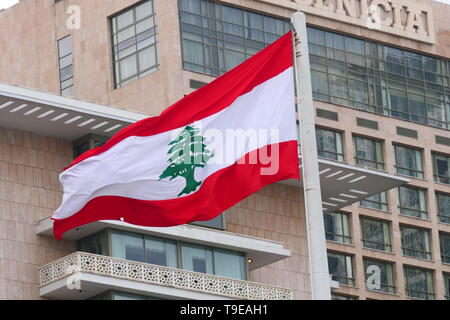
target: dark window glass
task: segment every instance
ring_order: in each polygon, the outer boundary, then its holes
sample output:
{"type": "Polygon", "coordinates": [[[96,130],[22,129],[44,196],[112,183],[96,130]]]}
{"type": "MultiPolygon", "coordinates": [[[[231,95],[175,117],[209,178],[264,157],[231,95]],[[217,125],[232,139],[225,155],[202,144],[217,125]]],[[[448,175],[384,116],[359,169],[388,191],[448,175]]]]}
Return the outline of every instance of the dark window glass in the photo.
{"type": "Polygon", "coordinates": [[[422,219],[427,219],[428,215],[426,205],[425,190],[409,187],[402,186],[397,189],[398,191],[398,207],[401,214],[410,216],[422,219]]]}
{"type": "Polygon", "coordinates": [[[443,223],[450,224],[450,194],[438,193],[436,193],[436,198],[438,213],[439,221],[443,223]]]}
{"type": "Polygon", "coordinates": [[[434,154],[432,155],[433,159],[433,163],[434,177],[435,181],[446,184],[450,184],[450,156],[438,154],[434,154]]]}
{"type": "Polygon", "coordinates": [[[378,250],[391,252],[392,250],[391,240],[390,233],[390,227],[389,223],[383,221],[366,218],[362,218],[361,221],[362,239],[363,247],[378,250]]]}
{"type": "Polygon", "coordinates": [[[439,234],[440,238],[440,241],[441,257],[443,263],[445,263],[450,264],[450,234],[446,233],[441,233],[439,234]]]}
{"type": "Polygon", "coordinates": [[[405,265],[404,270],[406,289],[406,296],[426,300],[434,300],[435,298],[433,279],[433,275],[431,271],[423,269],[406,266],[405,265]]]}
{"type": "Polygon", "coordinates": [[[330,252],[328,252],[328,261],[329,271],[332,276],[332,279],[339,282],[340,284],[354,286],[355,283],[353,273],[353,261],[352,256],[330,252]]]}
{"type": "Polygon", "coordinates": [[[368,290],[372,290],[395,294],[395,287],[394,266],[392,263],[386,262],[370,259],[364,259],[364,264],[366,280],[366,287],[368,290]]]}
{"type": "Polygon", "coordinates": [[[418,258],[422,259],[431,260],[431,252],[430,247],[429,232],[425,230],[411,227],[401,226],[402,248],[404,255],[418,258]]]}
{"type": "Polygon", "coordinates": [[[340,161],[344,161],[343,149],[342,140],[342,134],[338,132],[320,128],[316,128],[316,135],[318,152],[318,156],[323,158],[340,161]]]}
{"type": "Polygon", "coordinates": [[[404,147],[402,146],[394,145],[394,152],[396,164],[396,169],[398,174],[400,174],[417,178],[423,179],[424,175],[423,176],[422,155],[422,151],[416,149],[404,147]]]}
{"type": "Polygon", "coordinates": [[[377,169],[384,170],[384,165],[383,146],[382,142],[375,140],[358,136],[353,136],[355,160],[356,164],[362,166],[377,169]]]}
{"type": "Polygon", "coordinates": [[[330,241],[341,242],[339,243],[350,244],[352,243],[351,239],[349,221],[349,215],[342,213],[337,212],[333,213],[325,213],[324,216],[325,229],[326,239],[330,241]]]}
{"type": "Polygon", "coordinates": [[[383,193],[376,194],[365,199],[360,202],[360,205],[364,207],[375,209],[377,210],[388,211],[387,195],[384,191],[383,193]]]}

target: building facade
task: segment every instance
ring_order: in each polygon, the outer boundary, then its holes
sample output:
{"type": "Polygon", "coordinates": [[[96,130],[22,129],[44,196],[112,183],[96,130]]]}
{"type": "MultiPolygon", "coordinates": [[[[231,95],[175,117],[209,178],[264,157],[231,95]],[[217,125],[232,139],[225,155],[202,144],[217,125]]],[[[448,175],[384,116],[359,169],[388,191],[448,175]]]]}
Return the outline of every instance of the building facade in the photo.
{"type": "Polygon", "coordinates": [[[332,290],[333,299],[450,299],[450,73],[450,6],[430,0],[399,1],[339,0],[56,0],[24,0],[0,14],[0,298],[7,299],[236,299],[311,299],[311,292],[306,221],[302,185],[292,181],[270,185],[236,205],[212,221],[171,228],[145,228],[112,221],[102,221],[68,232],[63,241],[53,240],[50,216],[61,202],[62,190],[57,175],[79,154],[101,144],[120,129],[145,117],[158,115],[162,110],[250,57],[290,30],[289,18],[297,9],[306,12],[307,20],[319,161],[330,276],[337,283],[332,290]]]}

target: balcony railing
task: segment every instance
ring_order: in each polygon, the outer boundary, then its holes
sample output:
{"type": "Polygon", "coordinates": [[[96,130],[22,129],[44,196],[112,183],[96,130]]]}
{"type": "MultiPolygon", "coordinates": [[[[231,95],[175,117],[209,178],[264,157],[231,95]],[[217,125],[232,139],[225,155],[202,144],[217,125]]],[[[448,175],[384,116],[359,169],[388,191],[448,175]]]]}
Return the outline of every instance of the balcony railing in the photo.
{"type": "Polygon", "coordinates": [[[41,287],[68,276],[76,272],[81,272],[153,284],[200,292],[204,293],[241,299],[282,300],[293,300],[293,290],[240,280],[233,279],[212,275],[194,272],[120,259],[111,257],[80,252],[77,252],[50,263],[40,268],[40,285],[41,287]]]}

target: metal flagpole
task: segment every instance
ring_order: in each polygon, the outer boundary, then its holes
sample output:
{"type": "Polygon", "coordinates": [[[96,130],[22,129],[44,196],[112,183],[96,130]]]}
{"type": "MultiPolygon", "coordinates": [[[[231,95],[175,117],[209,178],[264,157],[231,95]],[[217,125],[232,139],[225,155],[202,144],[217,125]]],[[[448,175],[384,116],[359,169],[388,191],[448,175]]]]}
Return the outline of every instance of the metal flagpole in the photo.
{"type": "Polygon", "coordinates": [[[300,116],[299,134],[302,156],[302,175],[304,191],[304,199],[306,215],[310,265],[312,300],[331,300],[331,281],[329,276],[324,225],[320,182],[316,141],[315,126],[315,119],[313,105],[308,43],[307,38],[306,20],[303,12],[296,12],[292,17],[292,21],[294,32],[294,41],[296,68],[297,92],[298,111],[300,116]]]}

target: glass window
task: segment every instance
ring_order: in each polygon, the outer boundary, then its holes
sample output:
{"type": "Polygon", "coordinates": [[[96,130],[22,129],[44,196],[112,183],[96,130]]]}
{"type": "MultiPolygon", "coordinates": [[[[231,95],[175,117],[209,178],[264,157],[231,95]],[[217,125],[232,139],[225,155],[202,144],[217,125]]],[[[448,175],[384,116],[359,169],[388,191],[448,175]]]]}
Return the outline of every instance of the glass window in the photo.
{"type": "Polygon", "coordinates": [[[382,142],[372,139],[362,137],[358,136],[353,136],[355,160],[356,164],[362,166],[377,169],[384,170],[384,165],[383,146],[382,142]]]}
{"type": "Polygon", "coordinates": [[[113,61],[115,80],[115,87],[119,88],[129,83],[134,80],[144,76],[158,68],[158,61],[156,43],[156,28],[154,18],[153,2],[150,0],[135,6],[116,16],[111,19],[112,33],[113,61]]]}
{"type": "Polygon", "coordinates": [[[342,140],[342,134],[338,132],[330,130],[320,128],[316,128],[316,136],[317,140],[318,156],[323,158],[340,161],[344,161],[343,149],[342,140]]]}
{"type": "Polygon", "coordinates": [[[437,206],[439,221],[443,223],[450,224],[450,194],[438,193],[436,193],[436,198],[437,206]]]}
{"type": "Polygon", "coordinates": [[[434,177],[435,181],[446,184],[450,184],[450,156],[443,155],[439,154],[432,154],[433,160],[433,165],[434,177]]]}
{"type": "Polygon", "coordinates": [[[415,228],[413,227],[401,226],[402,248],[404,255],[418,258],[423,259],[431,260],[431,253],[430,246],[429,233],[427,230],[415,228]]]}
{"type": "Polygon", "coordinates": [[[332,213],[325,213],[324,216],[325,229],[326,239],[330,241],[341,242],[339,243],[350,244],[352,243],[351,239],[349,223],[349,215],[343,213],[336,212],[332,213]]]}
{"type": "Polygon", "coordinates": [[[213,251],[214,253],[214,257],[215,275],[231,278],[240,279],[246,279],[246,270],[245,263],[246,265],[245,255],[226,250],[223,250],[215,248],[213,251]]]}
{"type": "Polygon", "coordinates": [[[72,36],[70,35],[58,40],[58,53],[59,63],[60,85],[60,91],[62,95],[67,96],[73,96],[74,92],[74,86],[73,59],[72,36]]]}
{"type": "Polygon", "coordinates": [[[364,264],[366,280],[366,287],[368,290],[372,290],[395,294],[394,270],[394,263],[384,262],[366,258],[364,260],[364,264]]]}
{"type": "Polygon", "coordinates": [[[427,56],[369,41],[342,35],[308,26],[308,38],[312,73],[313,95],[314,99],[415,122],[446,129],[450,129],[450,108],[445,109],[445,100],[442,94],[447,94],[450,90],[448,79],[448,72],[441,65],[446,66],[448,61],[427,56]]]}
{"type": "Polygon", "coordinates": [[[289,31],[290,26],[288,21],[271,17],[265,15],[207,0],[179,0],[183,62],[183,68],[191,71],[218,76],[233,68],[270,44],[289,31]]]}
{"type": "Polygon", "coordinates": [[[406,175],[411,177],[423,179],[424,175],[423,173],[422,160],[422,151],[397,145],[394,145],[394,152],[396,164],[396,169],[398,174],[406,175]]]}
{"type": "Polygon", "coordinates": [[[142,262],[145,262],[144,240],[143,236],[131,233],[119,231],[113,231],[111,235],[112,239],[111,252],[112,250],[112,256],[118,258],[142,262]]]}
{"type": "Polygon", "coordinates": [[[390,232],[390,224],[387,222],[366,218],[361,218],[362,243],[365,248],[367,248],[384,251],[391,252],[392,248],[390,232]]]}
{"type": "Polygon", "coordinates": [[[428,215],[426,205],[425,191],[421,189],[409,187],[402,186],[397,188],[398,200],[398,206],[400,214],[414,217],[422,219],[428,219],[428,215]]]}
{"type": "Polygon", "coordinates": [[[338,253],[328,252],[328,265],[330,274],[332,275],[332,279],[339,282],[340,284],[354,286],[355,283],[353,273],[353,261],[352,256],[347,255],[338,253]]]}
{"type": "Polygon", "coordinates": [[[450,264],[450,234],[441,232],[439,235],[440,237],[440,241],[441,259],[444,264],[445,263],[450,264]]]}
{"type": "Polygon", "coordinates": [[[435,299],[433,276],[432,272],[424,269],[407,266],[405,266],[404,270],[406,289],[406,296],[414,298],[427,300],[431,300],[435,299]]]}
{"type": "Polygon", "coordinates": [[[103,255],[109,255],[108,240],[108,235],[107,231],[101,231],[81,239],[77,241],[77,251],[85,252],[94,254],[103,255]]]}
{"type": "Polygon", "coordinates": [[[387,195],[386,192],[376,194],[365,199],[360,202],[360,205],[364,207],[375,209],[377,210],[388,211],[387,195]]]}
{"type": "Polygon", "coordinates": [[[182,255],[183,269],[203,273],[214,274],[213,263],[213,252],[211,248],[208,248],[191,244],[182,244],[182,255]]]}
{"type": "Polygon", "coordinates": [[[145,262],[152,264],[176,268],[178,267],[177,248],[176,241],[166,239],[162,239],[153,237],[145,236],[145,262]]]}
{"type": "Polygon", "coordinates": [[[445,274],[444,272],[443,276],[444,280],[445,298],[446,300],[450,300],[450,274],[445,274]]]}

